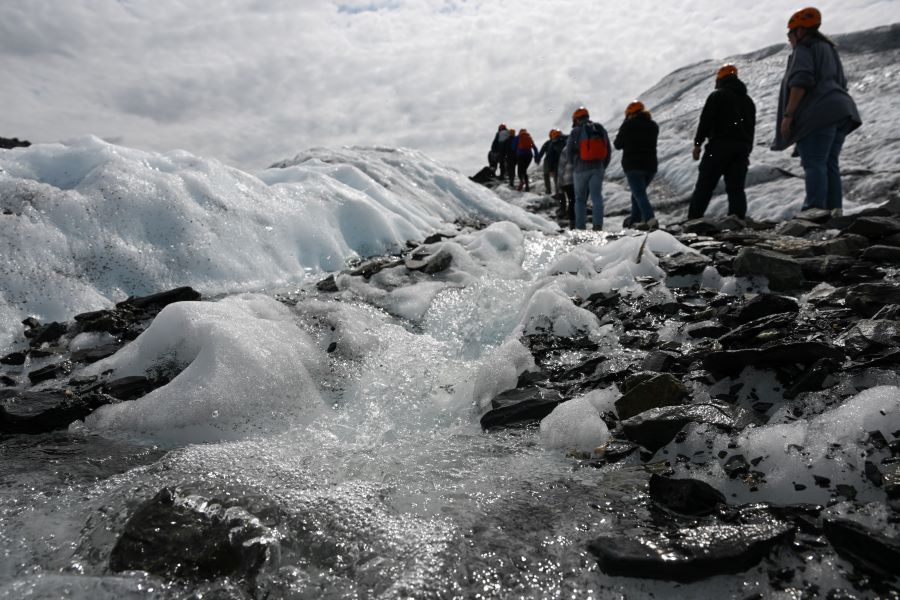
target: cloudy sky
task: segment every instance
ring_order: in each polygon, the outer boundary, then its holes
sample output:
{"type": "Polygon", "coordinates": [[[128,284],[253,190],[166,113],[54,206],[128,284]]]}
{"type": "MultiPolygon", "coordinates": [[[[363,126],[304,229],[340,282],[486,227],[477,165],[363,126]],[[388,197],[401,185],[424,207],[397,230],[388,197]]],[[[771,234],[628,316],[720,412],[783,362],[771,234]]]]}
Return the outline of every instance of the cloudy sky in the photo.
{"type": "MultiPolygon", "coordinates": [[[[573,107],[584,103],[599,120],[618,120],[624,105],[676,68],[707,59],[719,59],[785,41],[786,20],[801,5],[781,0],[742,2],[695,0],[333,0],[1,0],[0,5],[0,135],[50,143],[90,133],[126,146],[161,151],[182,149],[252,171],[311,147],[353,145],[407,146],[420,149],[449,165],[471,174],[481,166],[498,122],[532,130],[539,144],[551,127],[564,126],[573,107]]],[[[900,0],[820,0],[825,33],[848,32],[900,21],[900,0]]]]}

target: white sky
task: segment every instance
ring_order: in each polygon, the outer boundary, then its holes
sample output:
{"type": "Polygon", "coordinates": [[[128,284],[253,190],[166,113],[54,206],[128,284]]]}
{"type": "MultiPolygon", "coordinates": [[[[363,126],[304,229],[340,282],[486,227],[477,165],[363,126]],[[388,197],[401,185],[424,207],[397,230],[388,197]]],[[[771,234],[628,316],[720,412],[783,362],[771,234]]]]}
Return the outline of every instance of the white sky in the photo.
{"type": "MultiPolygon", "coordinates": [[[[162,151],[179,148],[252,171],[311,147],[351,145],[411,146],[469,174],[481,166],[498,122],[531,129],[540,142],[551,127],[566,125],[572,107],[583,103],[601,120],[616,118],[627,103],[676,68],[708,58],[719,59],[785,41],[786,18],[800,5],[776,0],[736,3],[705,0],[633,0],[629,2],[560,0],[222,0],[5,0],[0,3],[0,135],[48,143],[90,133],[127,146],[162,151]]],[[[823,11],[825,33],[842,33],[900,21],[900,0],[820,0],[816,5],[823,11]]]]}

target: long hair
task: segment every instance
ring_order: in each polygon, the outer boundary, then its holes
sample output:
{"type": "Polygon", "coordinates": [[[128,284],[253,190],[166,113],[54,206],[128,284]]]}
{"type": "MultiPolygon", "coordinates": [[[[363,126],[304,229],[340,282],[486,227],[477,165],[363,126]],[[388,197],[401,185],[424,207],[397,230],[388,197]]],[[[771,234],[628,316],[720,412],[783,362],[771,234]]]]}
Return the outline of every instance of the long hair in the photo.
{"type": "Polygon", "coordinates": [[[836,47],[836,44],[819,30],[818,25],[814,28],[808,28],[809,32],[808,34],[810,37],[824,41],[833,47],[836,47]]]}

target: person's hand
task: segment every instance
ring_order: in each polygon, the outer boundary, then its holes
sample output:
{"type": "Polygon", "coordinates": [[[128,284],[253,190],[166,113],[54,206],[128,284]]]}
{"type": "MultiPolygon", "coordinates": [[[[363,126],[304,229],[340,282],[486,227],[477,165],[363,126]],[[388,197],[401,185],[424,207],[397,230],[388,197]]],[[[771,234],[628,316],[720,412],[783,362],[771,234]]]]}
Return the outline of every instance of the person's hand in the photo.
{"type": "Polygon", "coordinates": [[[783,117],[780,126],[780,132],[782,139],[786,140],[789,138],[792,125],[792,116],[783,117]]]}
{"type": "Polygon", "coordinates": [[[693,159],[694,160],[696,161],[700,159],[702,146],[698,145],[694,145],[692,153],[693,159]]]}

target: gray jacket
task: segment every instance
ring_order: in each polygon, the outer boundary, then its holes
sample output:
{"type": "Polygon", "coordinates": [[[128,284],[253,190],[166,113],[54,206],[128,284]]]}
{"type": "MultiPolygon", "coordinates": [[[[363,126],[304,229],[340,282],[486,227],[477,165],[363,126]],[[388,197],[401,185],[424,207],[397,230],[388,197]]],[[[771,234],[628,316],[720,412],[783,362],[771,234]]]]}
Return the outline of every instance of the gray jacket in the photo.
{"type": "Polygon", "coordinates": [[[823,38],[811,34],[797,44],[788,60],[788,65],[781,85],[777,113],[775,138],[772,146],[772,150],[783,150],[813,132],[825,127],[845,123],[848,133],[860,126],[862,122],[857,107],[847,90],[847,81],[840,58],[834,46],[823,38]],[[791,87],[805,88],[806,93],[793,116],[791,133],[789,139],[783,139],[779,129],[788,100],[791,87]]]}
{"type": "Polygon", "coordinates": [[[574,185],[574,166],[573,161],[570,160],[568,147],[566,146],[561,150],[559,161],[557,168],[557,182],[558,188],[568,185],[574,185]]]}

